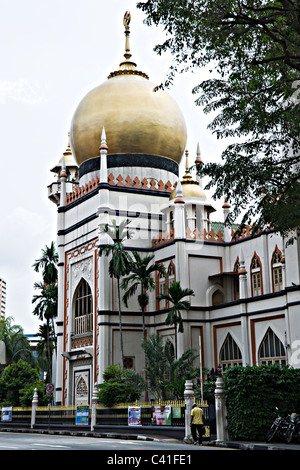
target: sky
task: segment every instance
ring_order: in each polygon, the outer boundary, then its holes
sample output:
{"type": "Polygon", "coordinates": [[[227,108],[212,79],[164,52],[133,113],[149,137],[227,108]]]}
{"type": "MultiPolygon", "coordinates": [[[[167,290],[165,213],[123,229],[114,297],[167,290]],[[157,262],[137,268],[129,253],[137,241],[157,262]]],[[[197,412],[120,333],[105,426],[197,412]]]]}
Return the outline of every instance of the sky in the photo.
{"type": "MultiPolygon", "coordinates": [[[[8,1],[0,0],[0,212],[1,216],[0,243],[0,277],[7,282],[6,316],[12,316],[15,324],[21,325],[27,334],[36,334],[41,323],[33,313],[32,297],[36,292],[33,287],[35,281],[41,280],[41,275],[34,272],[32,265],[41,255],[41,250],[52,241],[56,241],[56,206],[48,199],[47,187],[55,178],[51,170],[60,159],[68,144],[68,134],[72,117],[81,99],[92,89],[106,80],[109,73],[117,69],[123,58],[125,44],[123,18],[125,11],[131,12],[130,41],[132,57],[139,69],[148,74],[151,81],[159,85],[164,79],[172,60],[170,56],[158,56],[152,48],[166,37],[161,29],[144,25],[145,14],[136,8],[137,0],[12,0],[8,1]]],[[[207,128],[209,119],[194,103],[195,98],[191,89],[204,78],[200,69],[195,73],[187,73],[178,77],[169,92],[181,108],[186,121],[188,134],[187,147],[192,165],[198,141],[203,161],[217,160],[221,153],[220,144],[207,128]]]]}

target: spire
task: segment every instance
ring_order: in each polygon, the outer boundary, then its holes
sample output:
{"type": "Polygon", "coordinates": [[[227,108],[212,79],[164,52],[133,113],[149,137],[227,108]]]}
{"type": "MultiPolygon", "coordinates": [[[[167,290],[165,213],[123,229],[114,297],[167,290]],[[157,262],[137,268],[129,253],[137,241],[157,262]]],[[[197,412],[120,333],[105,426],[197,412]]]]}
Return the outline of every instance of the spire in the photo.
{"type": "Polygon", "coordinates": [[[108,149],[106,141],[106,135],[104,126],[103,125],[101,137],[100,154],[101,159],[100,178],[100,183],[107,183],[107,151],[108,149]]]}
{"type": "Polygon", "coordinates": [[[179,204],[177,203],[182,203],[184,204],[185,202],[183,198],[183,193],[182,186],[179,178],[176,187],[176,198],[174,202],[174,203],[179,204]]]}
{"type": "Polygon", "coordinates": [[[130,29],[129,24],[130,26],[131,15],[129,11],[126,11],[123,20],[123,24],[125,28],[125,52],[124,54],[125,60],[121,62],[119,66],[119,70],[110,73],[108,79],[112,78],[119,75],[138,75],[148,79],[148,75],[136,69],[136,63],[131,60],[130,43],[130,29]]]}
{"type": "Polygon", "coordinates": [[[67,176],[66,167],[65,158],[65,154],[63,154],[62,161],[61,171],[59,175],[60,179],[65,178],[66,180],[67,176]]]}
{"type": "Polygon", "coordinates": [[[185,151],[186,159],[186,163],[185,176],[184,174],[183,179],[186,183],[187,182],[192,180],[192,176],[189,173],[189,165],[188,161],[189,155],[188,150],[185,151]]]}
{"type": "Polygon", "coordinates": [[[196,158],[195,162],[196,164],[199,163],[203,163],[201,156],[201,154],[199,142],[197,143],[196,158]]]}
{"type": "Polygon", "coordinates": [[[189,172],[189,154],[188,150],[185,151],[186,159],[186,165],[185,174],[182,179],[182,184],[188,184],[199,185],[199,182],[193,179],[190,173],[189,172]]]}
{"type": "Polygon", "coordinates": [[[63,156],[73,155],[72,154],[72,153],[70,145],[70,132],[68,132],[68,144],[67,148],[63,154],[63,156]]]}

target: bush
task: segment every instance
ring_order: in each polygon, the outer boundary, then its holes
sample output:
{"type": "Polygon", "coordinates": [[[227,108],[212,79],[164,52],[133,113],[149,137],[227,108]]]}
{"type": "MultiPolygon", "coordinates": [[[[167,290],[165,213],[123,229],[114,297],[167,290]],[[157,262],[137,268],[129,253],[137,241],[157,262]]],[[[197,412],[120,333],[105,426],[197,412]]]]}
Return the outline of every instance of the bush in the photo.
{"type": "Polygon", "coordinates": [[[226,407],[227,413],[228,431],[232,439],[253,440],[264,440],[267,431],[274,419],[275,407],[278,407],[280,414],[283,416],[293,411],[300,412],[300,369],[293,369],[288,366],[282,367],[278,365],[264,366],[257,366],[235,367],[227,370],[223,377],[224,381],[224,390],[226,398],[226,407]]]}
{"type": "Polygon", "coordinates": [[[107,407],[111,407],[119,403],[133,402],[139,399],[145,386],[144,381],[134,370],[122,370],[120,364],[108,366],[103,375],[104,382],[99,387],[98,397],[101,403],[102,403],[107,407]]]}
{"type": "Polygon", "coordinates": [[[1,376],[0,381],[0,392],[1,400],[5,400],[5,403],[9,403],[13,406],[20,406],[20,400],[21,390],[27,386],[31,386],[36,384],[39,382],[40,372],[39,370],[34,368],[29,364],[23,360],[19,360],[18,362],[11,364],[5,368],[1,376]]]}
{"type": "Polygon", "coordinates": [[[32,405],[32,401],[34,393],[34,389],[37,388],[38,398],[38,405],[41,406],[46,406],[49,404],[50,396],[51,395],[47,395],[46,390],[46,385],[44,382],[40,381],[37,383],[32,385],[28,385],[21,390],[20,391],[20,403],[22,407],[29,407],[32,405]]]}

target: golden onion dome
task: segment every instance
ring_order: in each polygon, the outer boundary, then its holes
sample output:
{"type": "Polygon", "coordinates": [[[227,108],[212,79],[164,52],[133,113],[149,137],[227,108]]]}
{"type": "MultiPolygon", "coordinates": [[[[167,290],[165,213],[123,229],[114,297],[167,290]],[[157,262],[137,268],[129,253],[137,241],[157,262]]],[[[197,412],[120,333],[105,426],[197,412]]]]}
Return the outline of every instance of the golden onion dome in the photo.
{"type": "Polygon", "coordinates": [[[124,20],[126,40],[125,59],[120,65],[119,70],[111,73],[106,81],[89,92],[78,105],[72,120],[70,134],[73,155],[78,165],[90,159],[99,157],[99,150],[102,128],[105,127],[108,149],[108,155],[120,154],[155,155],[165,157],[179,163],[185,148],[187,136],[186,125],[181,110],[171,96],[163,90],[155,90],[155,85],[150,82],[146,74],[137,70],[135,63],[130,60],[131,56],[129,49],[129,21],[125,14],[124,20]]]}
{"type": "MultiPolygon", "coordinates": [[[[188,163],[188,151],[186,151],[186,169],[185,174],[182,179],[181,182],[182,190],[182,194],[183,198],[199,198],[205,200],[206,200],[206,196],[204,191],[201,187],[198,181],[193,180],[192,176],[189,174],[188,163]]],[[[170,201],[176,198],[176,186],[172,191],[169,198],[170,201]]]]}

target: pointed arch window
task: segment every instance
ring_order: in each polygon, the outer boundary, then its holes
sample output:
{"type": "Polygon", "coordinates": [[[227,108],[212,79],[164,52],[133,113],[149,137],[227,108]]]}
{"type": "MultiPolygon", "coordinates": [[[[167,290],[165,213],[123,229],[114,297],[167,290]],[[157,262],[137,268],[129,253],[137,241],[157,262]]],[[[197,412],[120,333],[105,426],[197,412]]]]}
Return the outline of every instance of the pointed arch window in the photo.
{"type": "Polygon", "coordinates": [[[156,275],[156,306],[157,310],[163,309],[166,308],[166,301],[164,300],[160,300],[160,302],[157,298],[159,295],[167,293],[166,292],[166,277],[162,274],[164,273],[157,272],[156,275]]]}
{"type": "Polygon", "coordinates": [[[82,278],[76,290],[75,294],[74,317],[74,330],[76,335],[87,333],[93,331],[93,306],[92,295],[90,287],[87,282],[82,278]]]}
{"type": "Polygon", "coordinates": [[[167,286],[170,287],[175,281],[175,266],[173,262],[171,261],[168,267],[167,276],[167,286]]]}
{"type": "Polygon", "coordinates": [[[272,278],[273,292],[277,292],[283,289],[283,281],[282,260],[282,255],[280,251],[277,246],[276,246],[275,250],[272,256],[272,278]]]}
{"type": "MultiPolygon", "coordinates": [[[[239,287],[239,277],[237,274],[234,278],[234,299],[237,300],[240,298],[239,287]]],[[[234,270],[233,268],[234,273],[238,273],[240,268],[240,265],[239,258],[237,258],[235,263],[234,266],[234,270]]]]}
{"type": "Polygon", "coordinates": [[[229,332],[224,342],[220,352],[220,361],[219,361],[223,372],[224,371],[228,368],[236,366],[241,366],[242,364],[242,357],[241,352],[238,346],[232,337],[230,333],[229,332]]]}
{"type": "MultiPolygon", "coordinates": [[[[169,288],[175,281],[176,280],[175,275],[175,266],[173,262],[171,260],[168,267],[168,268],[166,280],[166,287],[168,287],[169,288]]],[[[166,308],[169,308],[169,303],[170,302],[166,301],[166,308]]]]}
{"type": "Polygon", "coordinates": [[[263,294],[262,276],[262,272],[260,259],[256,253],[255,253],[252,259],[251,264],[251,284],[252,296],[258,296],[263,294]]]}
{"type": "MultiPolygon", "coordinates": [[[[167,288],[171,286],[176,280],[176,275],[175,266],[172,260],[170,262],[167,269],[165,269],[165,276],[161,273],[157,272],[156,275],[156,297],[157,297],[161,294],[166,294],[167,292],[167,288]]],[[[158,301],[158,299],[156,305],[157,310],[164,309],[169,307],[168,302],[165,300],[158,301]]]]}
{"type": "Polygon", "coordinates": [[[260,346],[258,356],[259,365],[266,365],[275,364],[286,365],[286,354],[284,346],[272,329],[268,328],[267,332],[260,346]]]}

